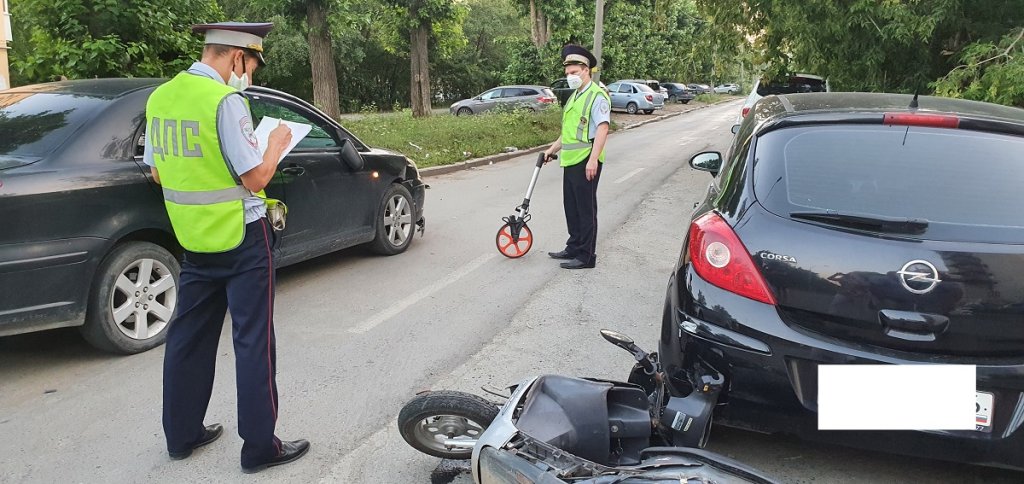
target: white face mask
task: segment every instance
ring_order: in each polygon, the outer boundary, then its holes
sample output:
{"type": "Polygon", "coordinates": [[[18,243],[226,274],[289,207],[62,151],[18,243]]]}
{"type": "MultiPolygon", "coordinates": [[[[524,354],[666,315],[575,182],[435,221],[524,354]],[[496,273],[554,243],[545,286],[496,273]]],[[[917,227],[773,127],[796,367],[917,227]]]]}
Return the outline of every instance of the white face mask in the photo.
{"type": "Polygon", "coordinates": [[[229,79],[227,85],[236,89],[240,91],[245,89],[250,86],[247,72],[240,77],[239,77],[232,71],[229,79]]]}
{"type": "Polygon", "coordinates": [[[571,74],[567,76],[567,80],[568,84],[571,89],[578,89],[583,83],[582,78],[577,75],[571,74]]]}
{"type": "Polygon", "coordinates": [[[240,91],[244,90],[250,86],[249,77],[246,71],[245,58],[244,60],[244,56],[242,60],[243,64],[243,75],[240,77],[232,70],[229,78],[227,82],[227,85],[236,89],[240,91]]]}

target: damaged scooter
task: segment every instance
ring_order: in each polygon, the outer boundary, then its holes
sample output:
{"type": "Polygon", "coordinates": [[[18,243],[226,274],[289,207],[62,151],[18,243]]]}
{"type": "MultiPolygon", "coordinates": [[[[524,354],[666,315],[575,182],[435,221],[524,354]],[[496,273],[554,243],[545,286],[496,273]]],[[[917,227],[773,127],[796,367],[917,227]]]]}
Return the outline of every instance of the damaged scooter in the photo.
{"type": "Polygon", "coordinates": [[[637,361],[625,383],[598,379],[545,375],[528,378],[509,388],[510,396],[487,391],[506,399],[502,405],[473,394],[450,391],[432,391],[419,394],[404,406],[398,418],[399,431],[407,443],[423,453],[447,459],[470,459],[470,471],[477,484],[566,483],[608,484],[615,483],[743,483],[774,484],[773,480],[743,464],[702,449],[709,436],[714,408],[725,379],[721,373],[710,367],[699,366],[667,376],[656,354],[643,351],[626,335],[602,329],[604,339],[632,354],[637,361]],[[666,380],[673,377],[672,386],[693,388],[685,397],[673,397],[666,390],[666,380]]]}

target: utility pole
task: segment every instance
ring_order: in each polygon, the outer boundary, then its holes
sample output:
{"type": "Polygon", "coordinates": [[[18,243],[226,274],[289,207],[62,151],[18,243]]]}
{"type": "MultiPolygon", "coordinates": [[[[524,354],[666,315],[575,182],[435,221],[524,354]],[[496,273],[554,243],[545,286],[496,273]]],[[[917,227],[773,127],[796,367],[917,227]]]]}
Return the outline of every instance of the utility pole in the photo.
{"type": "Polygon", "coordinates": [[[12,40],[12,33],[11,29],[9,9],[7,0],[0,0],[0,90],[8,89],[10,86],[10,80],[7,42],[12,40]]]}
{"type": "MultiPolygon", "coordinates": [[[[602,59],[602,48],[603,28],[604,10],[605,0],[596,0],[595,23],[593,49],[594,47],[593,53],[598,62],[598,65],[602,70],[604,66],[602,59]]],[[[600,82],[600,70],[593,73],[592,78],[594,82],[600,82]]]]}

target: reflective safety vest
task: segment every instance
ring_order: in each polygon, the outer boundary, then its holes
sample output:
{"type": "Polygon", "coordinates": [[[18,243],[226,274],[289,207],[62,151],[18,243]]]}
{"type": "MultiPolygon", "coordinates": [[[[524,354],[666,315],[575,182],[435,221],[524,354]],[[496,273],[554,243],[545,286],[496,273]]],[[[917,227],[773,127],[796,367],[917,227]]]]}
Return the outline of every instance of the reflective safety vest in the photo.
{"type": "MultiPolygon", "coordinates": [[[[590,85],[582,92],[576,92],[566,104],[563,110],[560,163],[562,167],[572,166],[587,160],[593,148],[592,137],[589,131],[592,108],[598,96],[604,97],[610,107],[610,98],[596,82],[590,80],[590,85]]],[[[600,162],[604,162],[605,155],[603,149],[598,158],[600,162]]]]}
{"type": "Polygon", "coordinates": [[[192,252],[215,253],[228,251],[241,245],[245,232],[243,199],[253,196],[235,176],[222,152],[217,127],[217,115],[220,104],[228,95],[241,95],[238,90],[204,76],[182,72],[168,82],[158,87],[148,99],[146,110],[147,126],[147,140],[152,146],[154,161],[159,174],[166,208],[177,239],[183,248],[192,252]]]}

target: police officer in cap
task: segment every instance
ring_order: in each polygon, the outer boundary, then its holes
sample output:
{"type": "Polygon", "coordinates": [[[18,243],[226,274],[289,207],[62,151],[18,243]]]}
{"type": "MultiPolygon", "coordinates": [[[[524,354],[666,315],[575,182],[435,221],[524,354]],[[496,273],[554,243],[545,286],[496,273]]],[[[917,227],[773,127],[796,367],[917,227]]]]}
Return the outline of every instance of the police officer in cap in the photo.
{"type": "Polygon", "coordinates": [[[591,79],[591,71],[597,67],[597,59],[585,48],[575,45],[566,45],[562,51],[563,64],[569,86],[576,90],[564,104],[561,135],[545,152],[546,160],[550,161],[555,153],[561,150],[560,164],[563,168],[563,203],[569,236],[564,249],[558,252],[548,252],[551,258],[567,260],[559,265],[566,269],[580,269],[596,267],[597,207],[597,188],[605,158],[604,149],[609,131],[611,99],[604,89],[591,79]]]}
{"type": "Polygon", "coordinates": [[[165,205],[177,239],[184,250],[176,312],[168,329],[164,365],[163,423],[169,455],[174,460],[188,458],[195,449],[217,440],[224,430],[220,424],[203,425],[213,386],[218,343],[226,313],[230,310],[236,363],[238,432],[244,441],[241,451],[241,469],[248,473],[298,460],[311,446],[306,440],[282,441],[274,435],[279,406],[276,382],[276,356],[273,317],[275,282],[272,249],[276,237],[266,217],[266,203],[262,191],[275,173],[278,160],[290,142],[292,134],[286,125],[273,129],[263,155],[253,132],[253,123],[247,100],[241,91],[248,87],[255,69],[265,64],[262,41],[273,25],[229,22],[193,26],[193,32],[206,34],[202,59],[153,91],[146,106],[147,128],[144,160],[151,168],[154,180],[162,186],[165,205]]]}

